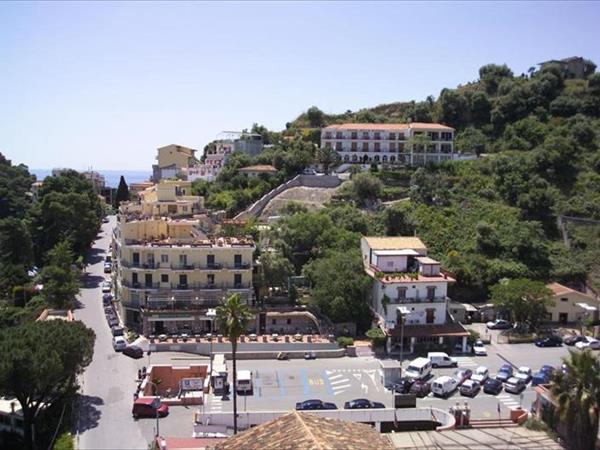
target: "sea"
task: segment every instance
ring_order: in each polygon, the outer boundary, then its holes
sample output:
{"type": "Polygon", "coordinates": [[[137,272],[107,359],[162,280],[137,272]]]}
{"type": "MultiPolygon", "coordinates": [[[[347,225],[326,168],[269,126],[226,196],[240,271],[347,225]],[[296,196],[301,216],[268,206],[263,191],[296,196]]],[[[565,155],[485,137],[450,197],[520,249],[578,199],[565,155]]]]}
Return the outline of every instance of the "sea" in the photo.
{"type": "MultiPolygon", "coordinates": [[[[104,176],[107,187],[117,188],[120,180],[121,175],[123,175],[127,184],[144,182],[148,180],[152,174],[151,171],[139,170],[102,170],[94,169],[94,171],[98,172],[104,176]]],[[[38,180],[42,180],[46,177],[52,175],[52,169],[29,169],[30,173],[34,174],[38,180]]]]}

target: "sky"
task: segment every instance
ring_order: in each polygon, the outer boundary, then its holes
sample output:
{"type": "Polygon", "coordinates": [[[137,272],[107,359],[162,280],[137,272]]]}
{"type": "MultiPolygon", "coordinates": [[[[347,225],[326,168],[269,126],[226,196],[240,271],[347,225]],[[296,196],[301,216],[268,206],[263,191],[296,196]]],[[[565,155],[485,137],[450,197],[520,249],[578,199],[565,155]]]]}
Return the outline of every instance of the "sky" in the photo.
{"type": "Polygon", "coordinates": [[[488,63],[505,63],[519,74],[543,60],[581,55],[600,64],[600,3],[590,2],[433,2],[429,3],[393,2],[143,2],[0,2],[0,152],[16,163],[23,163],[32,168],[68,167],[78,169],[150,170],[158,147],[173,143],[201,149],[221,131],[249,128],[256,122],[278,131],[313,104],[330,114],[397,101],[422,100],[429,95],[438,96],[441,89],[476,80],[479,67],[488,63]]]}

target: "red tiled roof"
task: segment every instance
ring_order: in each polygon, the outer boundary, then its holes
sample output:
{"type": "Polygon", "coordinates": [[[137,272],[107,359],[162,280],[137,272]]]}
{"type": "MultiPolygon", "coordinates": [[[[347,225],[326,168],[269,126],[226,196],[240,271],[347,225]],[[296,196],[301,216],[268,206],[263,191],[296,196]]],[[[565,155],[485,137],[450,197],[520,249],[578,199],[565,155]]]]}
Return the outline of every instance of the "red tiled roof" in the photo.
{"type": "Polygon", "coordinates": [[[436,130],[453,131],[453,128],[439,123],[418,123],[392,123],[386,124],[364,123],[350,123],[331,125],[323,129],[326,130],[333,131],[340,130],[363,130],[402,131],[409,129],[424,130],[436,130]]]}

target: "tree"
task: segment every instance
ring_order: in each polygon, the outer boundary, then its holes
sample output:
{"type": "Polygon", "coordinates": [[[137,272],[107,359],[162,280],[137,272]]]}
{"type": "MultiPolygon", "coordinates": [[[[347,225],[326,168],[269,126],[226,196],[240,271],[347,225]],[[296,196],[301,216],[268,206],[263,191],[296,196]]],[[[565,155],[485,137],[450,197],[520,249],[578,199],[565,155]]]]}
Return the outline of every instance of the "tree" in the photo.
{"type": "Polygon", "coordinates": [[[23,218],[27,213],[30,203],[28,193],[35,178],[29,174],[26,165],[14,165],[0,153],[0,218],[13,217],[23,218]]]}
{"type": "Polygon", "coordinates": [[[80,321],[68,322],[57,320],[26,323],[20,326],[0,329],[0,394],[15,397],[19,402],[23,410],[24,438],[27,449],[35,448],[33,437],[33,427],[43,411],[42,405],[50,406],[58,400],[74,392],[76,388],[77,377],[92,360],[95,334],[80,321]]]}
{"type": "Polygon", "coordinates": [[[505,65],[487,64],[489,65],[482,66],[479,70],[479,74],[480,80],[484,85],[488,94],[495,95],[500,83],[503,79],[509,79],[513,78],[513,72],[505,65]]]}
{"type": "Polygon", "coordinates": [[[33,252],[31,236],[27,227],[24,221],[13,217],[0,220],[0,293],[7,298],[15,286],[21,285],[29,281],[27,273],[33,262],[33,252]]]}
{"type": "Polygon", "coordinates": [[[491,108],[491,104],[490,100],[488,96],[485,92],[481,91],[476,91],[470,98],[470,102],[471,119],[474,124],[479,126],[484,125],[489,123],[490,119],[491,108]]]}
{"type": "Polygon", "coordinates": [[[599,423],[600,393],[600,364],[597,357],[588,348],[580,352],[569,350],[569,356],[563,360],[566,367],[566,371],[557,371],[551,382],[550,389],[558,405],[557,412],[559,417],[564,423],[569,431],[566,437],[569,449],[593,450],[596,446],[599,423]]]}
{"type": "Polygon", "coordinates": [[[72,252],[68,241],[62,241],[55,246],[52,250],[48,252],[48,262],[42,270],[41,274],[43,286],[42,294],[47,303],[53,307],[58,308],[72,308],[75,302],[75,298],[79,291],[79,280],[78,273],[73,264],[74,261],[72,252]]]}
{"type": "Polygon", "coordinates": [[[316,161],[321,164],[326,175],[328,175],[331,168],[335,168],[337,166],[341,163],[341,159],[339,155],[335,150],[330,147],[322,147],[317,150],[316,155],[316,161]]]}
{"type": "Polygon", "coordinates": [[[270,252],[265,252],[261,254],[259,260],[262,270],[262,274],[264,278],[264,286],[273,288],[278,287],[282,288],[287,286],[289,276],[293,273],[293,267],[289,261],[278,253],[270,252]]]}
{"type": "Polygon", "coordinates": [[[534,281],[527,279],[516,279],[512,280],[504,280],[491,287],[491,299],[495,306],[509,313],[513,321],[521,325],[527,325],[531,328],[535,329],[540,322],[545,318],[547,312],[546,307],[552,305],[552,291],[539,281],[534,281]]]}
{"type": "Polygon", "coordinates": [[[486,149],[489,144],[489,140],[481,130],[473,127],[469,127],[458,133],[456,137],[455,144],[456,150],[463,153],[475,153],[479,155],[486,152],[486,149]]]}
{"type": "Polygon", "coordinates": [[[253,316],[245,303],[243,303],[239,294],[233,294],[222,303],[217,309],[217,317],[220,331],[227,336],[231,344],[232,350],[233,380],[233,384],[232,388],[233,394],[233,412],[234,434],[237,434],[237,363],[236,356],[238,339],[245,332],[248,325],[253,316]]]}
{"type": "Polygon", "coordinates": [[[307,118],[309,122],[309,126],[313,128],[319,128],[323,126],[325,121],[325,116],[323,112],[315,106],[311,106],[306,112],[307,118]]]}
{"type": "Polygon", "coordinates": [[[118,207],[121,202],[125,201],[129,201],[130,197],[129,189],[124,177],[124,176],[121,175],[115,199],[115,203],[117,207],[118,207]]]}
{"type": "Polygon", "coordinates": [[[382,182],[376,177],[370,173],[366,172],[362,172],[353,176],[346,189],[350,192],[351,198],[360,205],[365,205],[368,201],[378,199],[383,188],[382,182]]]}
{"type": "Polygon", "coordinates": [[[469,106],[468,102],[464,95],[463,95],[456,90],[448,89],[443,89],[438,101],[439,109],[438,120],[442,123],[458,128],[464,127],[468,123],[469,106]]]}

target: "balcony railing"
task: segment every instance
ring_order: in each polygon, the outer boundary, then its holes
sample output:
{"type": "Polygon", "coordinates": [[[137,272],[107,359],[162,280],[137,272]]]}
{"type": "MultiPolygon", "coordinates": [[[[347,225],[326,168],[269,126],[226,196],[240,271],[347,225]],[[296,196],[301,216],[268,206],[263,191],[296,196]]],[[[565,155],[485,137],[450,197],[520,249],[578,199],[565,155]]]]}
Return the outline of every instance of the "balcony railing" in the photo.
{"type": "Polygon", "coordinates": [[[251,289],[253,285],[250,283],[240,283],[236,284],[232,283],[189,283],[185,284],[175,283],[134,283],[123,279],[122,284],[125,288],[144,290],[157,290],[161,292],[170,291],[199,291],[208,290],[251,289]]]}
{"type": "Polygon", "coordinates": [[[447,301],[447,297],[443,296],[439,296],[435,297],[413,297],[399,298],[391,299],[390,305],[399,304],[412,304],[435,303],[444,303],[447,301]]]}
{"type": "Polygon", "coordinates": [[[180,270],[220,270],[224,269],[231,270],[247,270],[252,268],[252,264],[247,262],[228,264],[219,263],[205,264],[200,264],[196,263],[188,264],[151,263],[132,263],[125,260],[121,260],[121,265],[126,268],[132,269],[149,270],[163,269],[180,270]]]}

